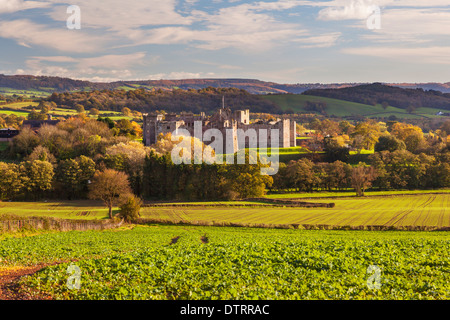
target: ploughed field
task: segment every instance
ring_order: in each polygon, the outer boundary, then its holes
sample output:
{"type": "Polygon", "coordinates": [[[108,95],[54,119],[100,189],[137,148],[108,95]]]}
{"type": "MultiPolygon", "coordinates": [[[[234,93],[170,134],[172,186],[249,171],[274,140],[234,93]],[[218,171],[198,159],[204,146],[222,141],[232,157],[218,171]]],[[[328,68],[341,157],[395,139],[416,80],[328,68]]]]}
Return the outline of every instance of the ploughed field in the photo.
{"type": "Polygon", "coordinates": [[[0,241],[0,276],[9,270],[20,269],[41,265],[48,265],[32,275],[21,278],[16,294],[31,297],[58,299],[448,299],[450,295],[450,277],[449,232],[365,231],[287,230],[276,229],[151,225],[118,230],[52,233],[20,238],[8,238],[0,241]],[[75,275],[80,280],[78,289],[73,289],[75,275]]]}

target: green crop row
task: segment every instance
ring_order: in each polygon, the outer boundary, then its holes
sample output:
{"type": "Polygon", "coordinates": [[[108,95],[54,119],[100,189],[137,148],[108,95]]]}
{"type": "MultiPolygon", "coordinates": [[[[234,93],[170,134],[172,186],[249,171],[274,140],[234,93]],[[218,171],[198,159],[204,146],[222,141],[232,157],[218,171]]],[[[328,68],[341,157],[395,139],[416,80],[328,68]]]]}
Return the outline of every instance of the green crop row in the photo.
{"type": "Polygon", "coordinates": [[[80,232],[42,235],[31,238],[9,239],[0,242],[0,258],[7,264],[28,264],[40,262],[66,261],[60,264],[45,268],[32,276],[22,280],[21,287],[31,294],[45,294],[57,299],[268,299],[448,299],[450,293],[449,232],[392,232],[279,230],[236,228],[158,226],[141,226],[128,231],[80,232]],[[80,289],[69,289],[67,285],[71,274],[67,272],[71,262],[80,268],[80,289]]]}

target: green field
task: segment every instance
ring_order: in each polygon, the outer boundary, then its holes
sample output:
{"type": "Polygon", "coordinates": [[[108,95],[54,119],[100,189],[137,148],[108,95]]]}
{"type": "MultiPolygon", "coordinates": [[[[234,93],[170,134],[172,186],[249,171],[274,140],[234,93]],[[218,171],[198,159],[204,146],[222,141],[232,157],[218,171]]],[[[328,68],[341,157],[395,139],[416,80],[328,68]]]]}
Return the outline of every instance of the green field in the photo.
{"type": "MultiPolygon", "coordinates": [[[[306,202],[327,203],[335,203],[335,208],[274,207],[270,206],[260,207],[243,207],[248,204],[263,204],[259,202],[241,202],[237,201],[223,202],[194,202],[188,207],[175,207],[171,206],[145,207],[141,208],[141,217],[155,221],[185,222],[189,224],[220,224],[235,223],[248,226],[263,225],[269,226],[298,224],[303,225],[324,225],[341,227],[346,226],[356,227],[361,226],[381,226],[401,228],[412,227],[434,227],[439,228],[450,227],[450,193],[442,194],[425,194],[396,195],[390,192],[388,197],[382,195],[362,198],[352,197],[350,193],[338,198],[314,198],[314,194],[301,196],[293,194],[291,198],[301,198],[306,202]],[[235,205],[240,204],[242,207],[228,206],[231,204],[235,205]],[[208,206],[208,204],[220,204],[220,206],[208,206]]],[[[64,202],[0,202],[0,214],[13,214],[21,216],[45,216],[69,219],[107,219],[107,210],[101,203],[92,201],[66,201],[64,202]]],[[[283,198],[289,195],[272,195],[268,198],[283,198]]]]}
{"type": "Polygon", "coordinates": [[[450,227],[450,194],[448,195],[425,195],[379,198],[371,198],[363,199],[357,198],[331,199],[316,199],[312,202],[325,203],[335,203],[335,208],[296,208],[292,207],[242,208],[156,208],[143,208],[142,216],[146,218],[193,223],[204,222],[227,223],[237,223],[245,225],[256,225],[260,224],[271,225],[290,225],[294,224],[309,225],[348,226],[352,227],[365,226],[390,226],[400,228],[423,226],[432,227],[450,227]]]}
{"type": "Polygon", "coordinates": [[[262,98],[272,101],[284,110],[291,109],[297,112],[305,112],[304,107],[305,109],[307,101],[316,102],[324,102],[328,105],[326,111],[328,115],[333,115],[341,117],[356,115],[356,116],[377,117],[387,117],[394,115],[399,118],[410,119],[416,119],[425,117],[430,118],[439,117],[435,115],[440,110],[432,108],[418,108],[413,114],[409,114],[406,110],[390,106],[385,111],[380,104],[376,106],[357,103],[341,100],[329,98],[314,96],[295,94],[286,94],[284,95],[264,95],[262,98]]]}
{"type": "MultiPolygon", "coordinates": [[[[20,280],[18,294],[37,299],[158,299],[163,300],[186,299],[196,300],[313,299],[444,299],[450,298],[450,232],[302,230],[301,224],[347,226],[373,225],[450,227],[450,190],[437,190],[442,194],[434,194],[429,191],[410,191],[410,195],[399,195],[408,191],[368,193],[370,197],[360,198],[352,197],[349,192],[315,193],[320,196],[314,202],[335,202],[335,208],[247,207],[243,205],[261,203],[253,201],[189,202],[194,207],[142,207],[141,217],[156,221],[186,222],[182,225],[153,224],[137,226],[129,225],[106,231],[62,232],[46,231],[30,236],[27,232],[14,238],[13,234],[0,236],[0,280],[15,272],[25,272],[39,264],[43,269],[20,280]],[[300,224],[298,229],[192,226],[201,222],[269,226],[300,224]],[[80,290],[72,290],[67,287],[73,262],[80,269],[80,290]],[[381,273],[373,283],[374,267],[381,273]]],[[[61,201],[57,202],[0,202],[0,215],[11,214],[22,216],[45,216],[72,219],[106,219],[108,210],[96,201],[61,201]]],[[[304,199],[312,194],[291,194],[291,197],[304,199]]],[[[270,195],[269,198],[282,198],[289,195],[270,195]]]]}
{"type": "Polygon", "coordinates": [[[4,87],[0,87],[0,95],[7,96],[11,96],[16,95],[25,97],[29,98],[34,97],[38,98],[50,96],[52,92],[56,91],[55,90],[54,88],[40,88],[40,90],[34,89],[29,89],[25,90],[8,88],[4,87]]]}
{"type": "Polygon", "coordinates": [[[28,116],[29,112],[19,111],[5,110],[1,110],[0,108],[0,114],[12,115],[16,115],[18,117],[26,117],[28,116]]]}
{"type": "MultiPolygon", "coordinates": [[[[311,153],[307,148],[301,147],[290,147],[288,148],[280,148],[276,149],[273,155],[272,155],[271,150],[272,152],[271,148],[264,149],[260,148],[247,148],[244,150],[249,151],[255,151],[259,154],[260,152],[264,152],[265,155],[266,153],[269,157],[272,156],[278,156],[278,161],[281,162],[287,163],[292,160],[298,160],[303,156],[311,153]]],[[[224,157],[224,161],[226,161],[226,153],[222,156],[224,157]]],[[[315,152],[318,153],[325,153],[323,152],[315,152]]]]}
{"type": "Polygon", "coordinates": [[[204,300],[307,299],[449,299],[449,257],[448,253],[449,243],[448,232],[390,232],[283,230],[234,228],[160,226],[141,226],[133,229],[118,231],[97,231],[54,233],[25,238],[11,238],[0,241],[0,275],[38,264],[53,264],[30,276],[22,278],[19,284],[20,291],[37,298],[56,299],[90,299],[94,300],[113,299],[204,300]],[[72,262],[79,269],[80,285],[79,290],[70,290],[66,284],[72,283],[70,270],[72,262]],[[380,272],[375,278],[374,267],[380,272]]]}
{"type": "MultiPolygon", "coordinates": [[[[31,110],[22,109],[31,105],[31,106],[38,108],[39,103],[35,102],[17,102],[9,104],[0,106],[0,114],[8,114],[6,115],[13,114],[19,116],[27,117],[31,110]]],[[[48,113],[56,117],[61,116],[65,117],[69,116],[73,116],[77,115],[77,111],[73,109],[61,108],[56,108],[52,110],[48,113]]],[[[132,117],[123,116],[121,112],[113,111],[100,111],[99,116],[103,117],[107,116],[111,119],[116,121],[122,119],[134,120],[132,117]]],[[[97,118],[97,116],[90,115],[91,118],[97,118]]],[[[89,115],[89,111],[85,112],[89,115]]]]}

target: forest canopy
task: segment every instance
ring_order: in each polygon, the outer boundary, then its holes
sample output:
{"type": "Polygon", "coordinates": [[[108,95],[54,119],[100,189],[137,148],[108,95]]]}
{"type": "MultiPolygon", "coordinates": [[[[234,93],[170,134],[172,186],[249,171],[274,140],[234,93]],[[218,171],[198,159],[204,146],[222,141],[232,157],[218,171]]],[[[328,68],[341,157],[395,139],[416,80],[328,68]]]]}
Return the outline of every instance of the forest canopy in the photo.
{"type": "Polygon", "coordinates": [[[302,94],[308,95],[325,97],[360,103],[372,105],[380,104],[383,105],[388,105],[402,109],[428,107],[446,110],[450,110],[450,94],[432,90],[425,91],[422,89],[406,89],[384,85],[380,83],[337,89],[315,89],[306,91],[302,94]]]}
{"type": "Polygon", "coordinates": [[[233,110],[248,108],[253,112],[279,114],[283,113],[281,109],[272,102],[265,100],[259,96],[250,94],[245,90],[233,88],[217,88],[210,87],[197,90],[193,89],[187,90],[178,89],[167,91],[161,89],[150,91],[144,89],[128,90],[97,90],[89,92],[57,93],[53,93],[47,101],[54,102],[58,105],[73,108],[77,105],[81,105],[87,110],[94,108],[99,110],[120,111],[125,107],[142,112],[149,112],[162,111],[179,113],[183,111],[188,112],[198,113],[202,112],[211,113],[222,107],[222,97],[225,97],[225,105],[233,110]]]}

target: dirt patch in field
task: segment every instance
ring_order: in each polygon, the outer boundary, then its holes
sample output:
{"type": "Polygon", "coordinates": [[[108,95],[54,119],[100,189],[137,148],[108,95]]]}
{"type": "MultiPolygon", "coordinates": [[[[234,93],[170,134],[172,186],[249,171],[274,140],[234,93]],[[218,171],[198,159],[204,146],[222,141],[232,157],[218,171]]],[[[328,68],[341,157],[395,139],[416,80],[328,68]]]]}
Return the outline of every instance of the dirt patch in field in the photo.
{"type": "Polygon", "coordinates": [[[43,268],[47,266],[57,264],[55,263],[51,264],[41,264],[27,267],[19,266],[4,267],[0,267],[0,300],[36,300],[34,299],[43,300],[48,300],[52,298],[47,296],[34,297],[22,291],[18,283],[18,282],[22,277],[34,274],[43,268]]]}
{"type": "Polygon", "coordinates": [[[181,236],[177,236],[177,237],[172,238],[170,244],[170,245],[175,244],[176,244],[180,237],[181,236]]]}
{"type": "Polygon", "coordinates": [[[201,239],[202,243],[207,244],[209,242],[209,238],[205,235],[203,235],[202,237],[201,235],[200,241],[201,239]]]}

